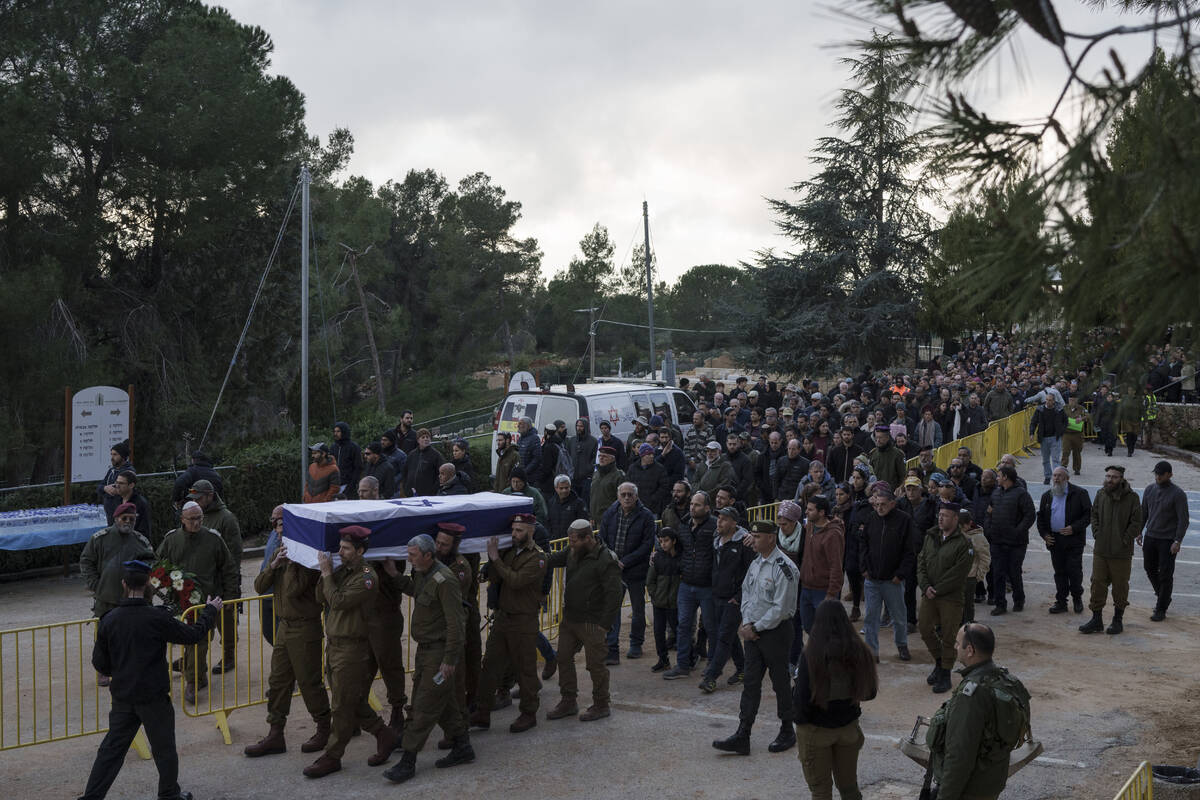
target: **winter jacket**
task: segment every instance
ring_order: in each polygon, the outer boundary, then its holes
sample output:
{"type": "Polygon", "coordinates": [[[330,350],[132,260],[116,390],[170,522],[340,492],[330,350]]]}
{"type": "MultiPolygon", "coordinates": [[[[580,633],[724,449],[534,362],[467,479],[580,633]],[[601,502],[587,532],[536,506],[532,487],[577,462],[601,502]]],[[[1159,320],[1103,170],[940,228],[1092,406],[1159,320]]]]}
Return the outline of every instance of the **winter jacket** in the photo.
{"type": "Polygon", "coordinates": [[[539,523],[546,526],[548,519],[548,509],[543,494],[535,487],[527,484],[522,492],[514,492],[510,485],[500,493],[510,495],[518,495],[528,497],[533,501],[535,517],[539,523]]]}
{"type": "Polygon", "coordinates": [[[451,480],[444,484],[439,484],[437,496],[457,496],[466,495],[471,493],[468,487],[463,481],[462,473],[456,473],[451,480]]]}
{"type": "Polygon", "coordinates": [[[627,457],[625,448],[621,441],[615,437],[611,437],[607,439],[600,438],[598,441],[598,447],[610,447],[615,451],[614,462],[617,468],[621,470],[625,469],[627,465],[627,457]]]}
{"type": "Polygon", "coordinates": [[[397,446],[383,449],[382,454],[393,468],[394,490],[392,495],[385,496],[381,494],[386,499],[396,496],[399,491],[404,488],[406,476],[407,454],[397,446]]]}
{"type": "Polygon", "coordinates": [[[926,444],[928,444],[936,449],[942,446],[944,439],[942,427],[934,420],[925,421],[923,418],[914,428],[913,436],[910,443],[918,447],[918,449],[926,444]]]}
{"type": "MultiPolygon", "coordinates": [[[[828,472],[824,472],[820,484],[820,492],[829,495],[831,495],[835,488],[835,483],[832,477],[828,472]]],[[[810,473],[802,479],[792,500],[799,500],[800,495],[806,486],[814,482],[810,473]]]]}
{"type": "Polygon", "coordinates": [[[517,447],[511,444],[502,453],[498,452],[498,457],[495,478],[492,491],[501,492],[510,487],[510,474],[512,469],[519,461],[520,456],[517,447]]]}
{"type": "Polygon", "coordinates": [[[1036,511],[1029,493],[1023,488],[1016,485],[1008,489],[998,488],[993,492],[991,506],[992,510],[988,517],[986,529],[991,543],[1017,547],[1028,545],[1028,534],[1036,519],[1036,511]]]}
{"type": "Polygon", "coordinates": [[[774,451],[768,446],[762,452],[757,464],[756,475],[756,482],[758,489],[760,502],[765,504],[774,502],[780,499],[776,494],[776,478],[779,459],[786,457],[786,449],[782,447],[774,451]]]}
{"type": "Polygon", "coordinates": [[[435,496],[439,490],[438,471],[441,465],[445,460],[441,453],[431,445],[424,449],[418,448],[410,453],[406,471],[406,488],[408,497],[425,496],[435,496]]]}
{"type": "Polygon", "coordinates": [[[589,503],[589,518],[594,522],[601,519],[602,515],[617,498],[617,491],[619,484],[625,481],[625,473],[614,464],[606,469],[598,465],[593,478],[589,503]]]}
{"type": "MultiPolygon", "coordinates": [[[[681,447],[673,443],[670,450],[660,450],[657,459],[666,469],[669,487],[678,481],[684,479],[686,472],[686,461],[681,447]]],[[[668,497],[670,490],[668,487],[668,497]]]]}
{"type": "MultiPolygon", "coordinates": [[[[192,464],[177,477],[174,483],[172,491],[172,499],[177,505],[186,500],[190,488],[199,480],[208,480],[212,484],[217,495],[224,498],[225,493],[223,483],[218,473],[213,467],[212,462],[206,457],[198,458],[194,457],[192,464]]],[[[122,468],[132,469],[132,466],[122,468]]]]}
{"type": "Polygon", "coordinates": [[[919,591],[923,594],[931,585],[937,596],[960,598],[975,560],[975,555],[969,539],[960,527],[943,540],[940,530],[930,531],[924,538],[917,566],[919,591]]]}
{"type": "Polygon", "coordinates": [[[1102,488],[1098,491],[1092,505],[1091,520],[1094,542],[1094,554],[1098,557],[1121,559],[1132,559],[1136,537],[1141,531],[1143,520],[1141,507],[1138,496],[1131,490],[1127,481],[1122,479],[1112,492],[1102,488]]]}
{"type": "Polygon", "coordinates": [[[233,558],[219,533],[202,526],[195,534],[189,533],[181,528],[170,531],[156,550],[156,559],[167,561],[186,572],[195,573],[195,581],[203,596],[219,596],[225,601],[240,598],[240,578],[239,565],[233,558]]]}
{"type": "Polygon", "coordinates": [[[961,408],[961,420],[959,434],[960,438],[984,431],[988,424],[985,409],[981,406],[974,406],[966,405],[961,408]]]}
{"type": "Polygon", "coordinates": [[[708,442],[713,439],[713,430],[711,425],[704,424],[700,426],[693,426],[685,436],[683,448],[685,459],[689,464],[698,465],[705,461],[705,448],[708,442]]]}
{"type": "Polygon", "coordinates": [[[710,587],[712,582],[712,569],[714,553],[713,546],[716,524],[715,517],[711,514],[701,522],[693,521],[692,525],[684,529],[676,531],[681,555],[680,569],[681,581],[691,586],[710,587]]]}
{"type": "Polygon", "coordinates": [[[754,466],[751,458],[744,450],[740,450],[735,454],[730,454],[726,456],[735,474],[736,497],[748,505],[754,504],[757,498],[754,476],[754,466]]]}
{"type": "Polygon", "coordinates": [[[686,500],[682,509],[676,508],[671,502],[665,507],[661,515],[662,527],[671,529],[677,531],[686,526],[690,526],[690,498],[686,500]]]}
{"type": "Polygon", "coordinates": [[[823,590],[829,595],[840,597],[843,575],[845,529],[841,518],[835,516],[830,518],[824,526],[816,528],[809,522],[805,523],[806,528],[804,550],[800,571],[801,585],[804,589],[823,590]]]}
{"type": "Polygon", "coordinates": [[[578,556],[573,548],[568,547],[547,555],[547,569],[566,567],[566,576],[563,593],[563,619],[569,622],[595,624],[607,630],[620,610],[620,605],[623,594],[621,571],[616,558],[602,542],[597,541],[590,551],[578,556]]]}
{"type": "Polygon", "coordinates": [[[794,459],[785,454],[776,464],[776,474],[777,478],[775,494],[776,499],[789,499],[795,496],[801,481],[806,477],[810,463],[809,459],[800,454],[794,459]]]}
{"type": "MultiPolygon", "coordinates": [[[[543,449],[542,444],[535,430],[531,429],[526,433],[520,436],[516,444],[520,458],[520,463],[526,473],[526,482],[536,486],[541,484],[545,472],[542,465],[543,449]]],[[[555,467],[552,465],[547,468],[552,471],[555,467]]]]}
{"type": "Polygon", "coordinates": [[[906,473],[904,454],[890,441],[882,447],[875,447],[869,454],[868,458],[873,472],[877,479],[888,482],[894,489],[902,484],[906,473]]]}
{"type": "Polygon", "coordinates": [[[651,558],[646,578],[646,588],[653,608],[672,610],[677,609],[677,599],[680,580],[680,556],[678,552],[673,555],[669,555],[660,549],[656,549],[651,558]]]}
{"type": "Polygon", "coordinates": [[[831,447],[826,464],[826,472],[834,482],[839,483],[850,481],[854,466],[854,459],[864,452],[861,448],[852,443],[849,447],[839,444],[831,447]]]}
{"type": "Polygon", "coordinates": [[[120,534],[114,525],[95,532],[85,545],[80,558],[80,571],[88,589],[94,596],[92,612],[98,618],[117,606],[124,596],[122,581],[125,561],[142,560],[152,564],[156,558],[148,539],[135,530],[128,534],[120,534]]]}
{"type": "Polygon", "coordinates": [[[705,491],[712,497],[720,486],[736,486],[736,475],[726,456],[722,454],[711,463],[703,462],[695,468],[693,488],[697,490],[705,491]]]}
{"type": "Polygon", "coordinates": [[[582,421],[585,427],[584,434],[569,437],[565,443],[566,454],[572,466],[571,478],[573,487],[581,487],[587,479],[592,477],[596,461],[598,442],[596,438],[590,434],[589,421],[584,417],[582,421]]]}
{"type": "Polygon", "coordinates": [[[474,466],[469,456],[459,459],[451,459],[450,462],[455,468],[462,485],[466,487],[467,493],[471,493],[475,491],[476,482],[474,466]]]}
{"type": "Polygon", "coordinates": [[[243,548],[243,540],[239,522],[236,517],[219,497],[214,496],[203,516],[202,525],[218,532],[228,548],[235,562],[240,564],[243,548]]]}
{"type": "Polygon", "coordinates": [[[364,463],[363,477],[372,476],[379,482],[379,495],[381,499],[390,499],[395,496],[396,486],[396,479],[394,467],[389,459],[381,456],[375,464],[364,463]]]}
{"type": "Polygon", "coordinates": [[[547,526],[551,540],[563,539],[567,537],[569,525],[577,519],[590,519],[588,507],[576,493],[572,490],[564,502],[556,493],[546,501],[548,522],[547,526]]]}
{"type": "Polygon", "coordinates": [[[974,559],[968,575],[968,579],[985,580],[990,568],[991,559],[990,554],[990,547],[983,529],[979,527],[975,527],[965,533],[974,551],[974,559]]]}
{"type": "Polygon", "coordinates": [[[654,461],[648,466],[643,466],[640,459],[631,465],[626,472],[626,481],[631,482],[637,486],[639,499],[652,513],[655,518],[659,515],[670,497],[671,485],[666,469],[661,463],[654,461]]]}
{"type": "Polygon", "coordinates": [[[858,568],[872,580],[887,581],[911,574],[915,566],[917,555],[921,542],[920,534],[911,517],[897,507],[882,517],[872,509],[868,509],[855,517],[855,521],[859,555],[858,568]]]}
{"type": "Polygon", "coordinates": [[[725,602],[731,599],[740,599],[743,580],[750,564],[757,556],[756,552],[750,547],[747,539],[749,535],[745,529],[739,527],[728,542],[720,542],[719,538],[714,544],[712,587],[712,593],[715,600],[725,602]]]}
{"type": "Polygon", "coordinates": [[[302,503],[316,503],[332,501],[340,491],[339,474],[336,462],[330,461],[322,465],[310,463],[307,469],[307,478],[302,503]]]}
{"type": "Polygon", "coordinates": [[[617,544],[618,529],[624,511],[618,503],[614,503],[604,512],[599,525],[600,538],[611,552],[622,564],[622,580],[626,583],[640,583],[644,582],[651,552],[655,544],[656,526],[654,514],[640,501],[631,511],[627,524],[623,548],[618,551],[617,544]]]}
{"type": "Polygon", "coordinates": [[[1014,405],[1012,396],[1007,390],[991,389],[983,400],[982,405],[989,421],[995,421],[1007,417],[1013,413],[1014,405]]]}
{"type": "Polygon", "coordinates": [[[1062,408],[1057,406],[1053,410],[1045,406],[1039,406],[1034,412],[1031,418],[1029,432],[1039,441],[1048,438],[1061,437],[1067,430],[1066,415],[1062,408]]]}
{"type": "Polygon", "coordinates": [[[1086,490],[1069,483],[1066,495],[1065,518],[1066,524],[1074,530],[1072,536],[1063,536],[1056,530],[1051,530],[1051,519],[1053,495],[1048,489],[1040,499],[1036,522],[1039,533],[1043,538],[1051,534],[1055,540],[1055,544],[1048,547],[1082,549],[1086,542],[1086,531],[1091,521],[1091,501],[1086,490]]]}
{"type": "Polygon", "coordinates": [[[332,441],[330,445],[331,452],[338,467],[339,473],[339,479],[345,487],[345,496],[349,499],[358,499],[357,486],[362,473],[364,462],[359,445],[352,441],[350,428],[346,422],[337,422],[334,427],[341,432],[341,439],[332,441]]]}

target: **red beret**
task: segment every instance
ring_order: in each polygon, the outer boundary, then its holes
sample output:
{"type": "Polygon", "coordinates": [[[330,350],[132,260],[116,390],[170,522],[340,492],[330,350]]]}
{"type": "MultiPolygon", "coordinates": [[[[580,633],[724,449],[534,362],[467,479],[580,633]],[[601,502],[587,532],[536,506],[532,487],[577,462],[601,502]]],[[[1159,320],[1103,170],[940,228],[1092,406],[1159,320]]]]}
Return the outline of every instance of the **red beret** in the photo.
{"type": "Polygon", "coordinates": [[[339,535],[343,538],[349,538],[355,540],[366,540],[370,535],[370,530],[365,527],[356,525],[352,525],[339,529],[339,535]]]}
{"type": "Polygon", "coordinates": [[[113,514],[114,519],[124,514],[128,514],[137,515],[137,510],[135,505],[130,502],[121,503],[114,511],[113,514]]]}
{"type": "Polygon", "coordinates": [[[511,522],[528,524],[532,525],[536,523],[536,519],[535,515],[528,513],[517,513],[511,518],[511,522]]]}
{"type": "Polygon", "coordinates": [[[461,534],[465,531],[465,527],[460,524],[449,522],[440,522],[435,526],[441,531],[445,531],[454,534],[461,534]]]}

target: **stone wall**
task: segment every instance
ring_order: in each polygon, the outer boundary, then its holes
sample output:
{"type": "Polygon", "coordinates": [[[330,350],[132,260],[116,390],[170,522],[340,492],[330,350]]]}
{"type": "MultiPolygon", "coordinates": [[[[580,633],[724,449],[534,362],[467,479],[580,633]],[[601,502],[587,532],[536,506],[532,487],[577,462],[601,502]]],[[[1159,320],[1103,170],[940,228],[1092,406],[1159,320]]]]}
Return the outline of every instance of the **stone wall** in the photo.
{"type": "Polygon", "coordinates": [[[1158,419],[1154,437],[1155,441],[1171,445],[1178,445],[1177,437],[1180,431],[1189,429],[1194,430],[1200,429],[1200,404],[1171,404],[1159,402],[1158,407],[1158,419]]]}

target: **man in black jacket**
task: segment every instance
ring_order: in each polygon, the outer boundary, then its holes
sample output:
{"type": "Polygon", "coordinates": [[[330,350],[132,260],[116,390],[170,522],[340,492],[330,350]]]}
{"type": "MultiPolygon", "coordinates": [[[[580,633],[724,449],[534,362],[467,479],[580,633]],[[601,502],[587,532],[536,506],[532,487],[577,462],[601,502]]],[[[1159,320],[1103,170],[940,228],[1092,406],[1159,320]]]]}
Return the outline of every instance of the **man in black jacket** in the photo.
{"type": "Polygon", "coordinates": [[[750,458],[743,450],[743,443],[740,435],[731,435],[726,438],[727,456],[736,476],[736,484],[735,489],[737,498],[748,506],[753,504],[756,498],[754,474],[754,467],[750,458]]]}
{"type": "Polygon", "coordinates": [[[1041,450],[1045,485],[1050,485],[1053,466],[1059,463],[1061,456],[1061,445],[1062,435],[1068,430],[1065,412],[1057,406],[1057,401],[1053,394],[1046,393],[1043,405],[1036,409],[1031,417],[1030,434],[1038,440],[1041,450]]]}
{"type": "Polygon", "coordinates": [[[190,466],[176,478],[172,491],[172,502],[179,508],[188,498],[189,489],[199,480],[207,480],[213,485],[216,492],[223,500],[227,500],[222,480],[213,466],[212,460],[203,451],[197,450],[192,453],[190,466]]]}
{"type": "MultiPolygon", "coordinates": [[[[409,456],[406,469],[406,488],[408,497],[436,495],[439,487],[438,476],[440,467],[445,460],[439,451],[432,446],[432,436],[427,429],[423,428],[418,431],[418,447],[409,456]]],[[[536,440],[536,434],[532,437],[536,440]]]]}
{"type": "Polygon", "coordinates": [[[767,437],[767,446],[758,461],[756,480],[759,492],[759,501],[765,504],[774,502],[778,499],[775,494],[778,463],[780,459],[786,457],[782,434],[777,431],[771,431],[767,437]]]}
{"type": "Polygon", "coordinates": [[[891,488],[886,482],[876,482],[869,500],[874,512],[856,516],[854,534],[858,539],[858,567],[863,574],[866,605],[863,634],[867,643],[879,658],[878,636],[882,609],[885,604],[893,621],[894,639],[899,657],[903,662],[911,659],[907,644],[908,626],[899,621],[908,619],[904,590],[905,578],[915,570],[921,535],[910,516],[899,508],[891,488]]]}
{"type": "Polygon", "coordinates": [[[577,519],[589,519],[588,504],[572,489],[572,482],[565,476],[561,475],[556,478],[554,495],[546,498],[549,538],[554,540],[567,538],[569,525],[577,519]]]}
{"type": "MultiPolygon", "coordinates": [[[[628,592],[631,605],[630,645],[625,657],[633,659],[641,657],[645,631],[645,584],[650,555],[656,536],[655,516],[639,499],[637,486],[629,481],[618,485],[617,500],[604,513],[599,526],[600,538],[616,558],[621,568],[622,592],[628,592]]],[[[607,650],[606,665],[619,665],[619,640],[621,625],[621,611],[619,607],[606,638],[607,650]]]]}
{"type": "Polygon", "coordinates": [[[1052,473],[1052,487],[1041,496],[1037,518],[1038,530],[1051,554],[1056,592],[1056,601],[1048,611],[1052,614],[1066,613],[1068,592],[1072,598],[1075,614],[1083,611],[1082,593],[1082,557],[1086,541],[1086,532],[1091,520],[1091,502],[1087,491],[1070,483],[1067,469],[1059,465],[1052,473]]]}
{"type": "Polygon", "coordinates": [[[102,800],[115,780],[139,727],[145,727],[159,775],[158,799],[190,798],[191,794],[182,794],[178,782],[178,756],[175,743],[174,712],[169,693],[169,673],[165,655],[167,641],[185,645],[199,643],[213,627],[222,607],[221,598],[210,597],[198,621],[190,625],[179,621],[163,608],[151,606],[144,596],[151,566],[141,561],[124,562],[123,586],[126,596],[99,624],[91,662],[98,673],[112,676],[110,687],[112,702],[109,714],[109,730],[100,746],[82,800],[102,800]]]}
{"type": "Polygon", "coordinates": [[[849,482],[853,471],[855,458],[865,451],[854,442],[854,431],[848,427],[843,427],[837,434],[837,444],[831,447],[826,463],[828,472],[836,483],[849,482]]]}
{"type": "Polygon", "coordinates": [[[363,458],[359,445],[352,441],[350,428],[346,422],[338,422],[334,424],[331,452],[337,464],[343,493],[347,499],[357,499],[357,486],[363,470],[363,458]]]}
{"type": "Polygon", "coordinates": [[[644,443],[638,447],[637,460],[632,462],[626,472],[626,479],[636,485],[638,499],[656,518],[660,515],[668,500],[671,484],[665,467],[655,459],[655,447],[649,443],[644,443]]]}
{"type": "MultiPolygon", "coordinates": [[[[702,623],[706,631],[713,631],[712,567],[714,556],[714,537],[716,526],[712,513],[712,502],[706,492],[696,492],[692,497],[690,509],[691,523],[689,527],[677,531],[680,560],[681,581],[678,595],[677,666],[664,673],[664,679],[671,680],[688,677],[695,659],[692,652],[696,610],[699,608],[702,623]]],[[[710,646],[715,643],[715,637],[710,637],[710,646]]]]}
{"type": "Polygon", "coordinates": [[[1023,611],[1025,597],[1022,580],[1022,567],[1028,544],[1029,531],[1036,520],[1036,511],[1028,492],[1017,483],[1018,477],[1014,467],[1005,465],[998,469],[997,489],[993,494],[988,510],[985,530],[989,533],[994,577],[993,595],[995,604],[991,615],[1001,615],[1007,612],[1007,586],[1012,585],[1013,611],[1023,611]]]}
{"type": "Polygon", "coordinates": [[[743,581],[748,567],[756,555],[751,546],[748,532],[741,526],[738,512],[730,505],[717,512],[716,530],[720,538],[714,549],[713,582],[714,630],[710,634],[710,639],[714,640],[713,654],[706,667],[699,688],[708,695],[716,690],[716,683],[729,657],[734,661],[734,673],[727,685],[740,684],[744,670],[744,653],[736,633],[741,621],[739,606],[743,581]]]}
{"type": "Polygon", "coordinates": [[[802,455],[801,446],[799,439],[794,438],[788,441],[786,455],[776,463],[776,480],[775,497],[781,500],[790,500],[795,497],[800,483],[808,473],[810,463],[809,459],[802,455]]]}
{"type": "MultiPolygon", "coordinates": [[[[390,499],[394,497],[396,492],[396,476],[392,462],[383,455],[383,447],[380,441],[374,441],[365,446],[363,476],[372,476],[378,481],[379,489],[379,498],[390,499]]],[[[358,496],[356,487],[356,497],[358,496]]]]}
{"type": "Polygon", "coordinates": [[[597,457],[598,441],[590,432],[590,423],[586,417],[580,417],[575,424],[575,435],[567,439],[564,444],[568,460],[572,464],[571,486],[577,487],[579,497],[590,497],[590,487],[597,457]]]}

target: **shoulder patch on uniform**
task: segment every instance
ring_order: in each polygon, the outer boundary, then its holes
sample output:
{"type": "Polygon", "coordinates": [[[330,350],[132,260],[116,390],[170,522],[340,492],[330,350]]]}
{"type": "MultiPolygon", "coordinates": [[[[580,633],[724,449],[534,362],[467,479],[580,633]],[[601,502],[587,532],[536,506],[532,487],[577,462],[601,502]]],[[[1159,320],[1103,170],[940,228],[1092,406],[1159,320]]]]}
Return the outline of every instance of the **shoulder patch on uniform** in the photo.
{"type": "Polygon", "coordinates": [[[960,690],[961,694],[971,697],[979,685],[973,680],[970,680],[963,683],[960,690]]]}
{"type": "Polygon", "coordinates": [[[373,581],[371,577],[365,577],[364,580],[364,584],[367,589],[373,589],[373,581]]]}
{"type": "Polygon", "coordinates": [[[547,567],[546,566],[546,560],[543,558],[539,558],[538,563],[539,569],[547,567]]]}
{"type": "Polygon", "coordinates": [[[792,573],[790,566],[786,563],[787,559],[783,556],[780,556],[774,561],[786,579],[790,581],[794,579],[792,573]]]}
{"type": "Polygon", "coordinates": [[[93,533],[91,538],[96,538],[100,536],[106,532],[108,528],[105,528],[98,530],[94,533],[93,533]]]}
{"type": "Polygon", "coordinates": [[[445,573],[438,571],[433,574],[432,578],[436,583],[440,584],[445,581],[445,573]]]}

